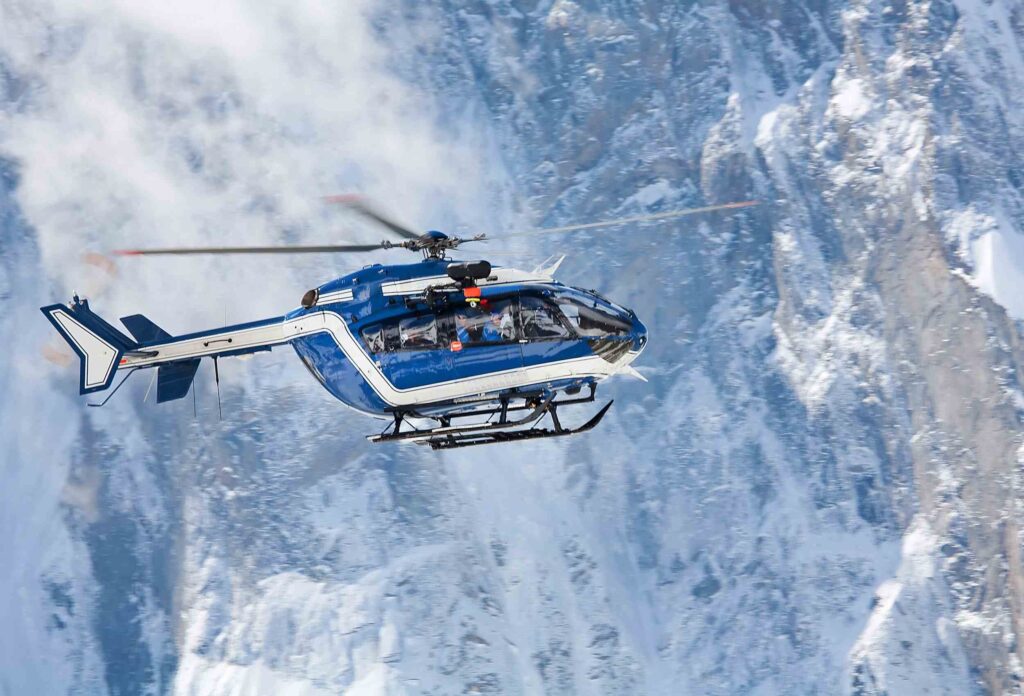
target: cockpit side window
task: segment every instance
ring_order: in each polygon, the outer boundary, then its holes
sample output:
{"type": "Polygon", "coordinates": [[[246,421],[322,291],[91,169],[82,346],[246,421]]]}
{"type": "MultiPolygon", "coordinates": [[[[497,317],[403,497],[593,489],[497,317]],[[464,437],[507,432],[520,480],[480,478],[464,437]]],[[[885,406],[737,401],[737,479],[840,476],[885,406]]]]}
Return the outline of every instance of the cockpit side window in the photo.
{"type": "Polygon", "coordinates": [[[558,316],[556,310],[541,298],[525,295],[520,298],[523,337],[529,340],[570,338],[571,334],[568,328],[562,322],[558,316]]]}
{"type": "Polygon", "coordinates": [[[515,303],[511,300],[500,300],[473,306],[458,307],[452,313],[456,340],[465,345],[508,342],[518,340],[515,317],[515,303]]]}
{"type": "Polygon", "coordinates": [[[630,323],[608,311],[595,305],[589,306],[576,300],[559,298],[557,301],[559,308],[568,319],[577,333],[583,337],[599,337],[613,335],[627,335],[632,327],[630,323]]]}

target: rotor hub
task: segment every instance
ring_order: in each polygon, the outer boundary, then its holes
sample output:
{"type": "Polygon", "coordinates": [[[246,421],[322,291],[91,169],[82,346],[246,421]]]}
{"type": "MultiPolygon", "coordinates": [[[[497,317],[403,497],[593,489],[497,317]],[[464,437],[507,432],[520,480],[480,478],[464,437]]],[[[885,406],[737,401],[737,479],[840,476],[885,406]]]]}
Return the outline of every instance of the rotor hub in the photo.
{"type": "Polygon", "coordinates": [[[384,249],[399,247],[415,251],[420,251],[423,255],[424,260],[445,260],[448,250],[455,249],[463,243],[470,241],[479,241],[485,238],[483,234],[467,239],[451,236],[437,230],[430,230],[416,238],[402,242],[392,242],[386,239],[381,243],[384,249]]]}

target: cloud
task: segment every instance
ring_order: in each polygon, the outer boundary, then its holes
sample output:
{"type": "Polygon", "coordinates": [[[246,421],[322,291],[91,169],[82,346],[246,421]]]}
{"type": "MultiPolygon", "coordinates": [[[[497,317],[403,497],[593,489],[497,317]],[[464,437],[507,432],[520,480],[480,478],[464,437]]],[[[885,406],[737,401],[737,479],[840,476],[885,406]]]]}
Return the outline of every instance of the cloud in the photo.
{"type": "MultiPolygon", "coordinates": [[[[24,104],[0,128],[0,151],[19,161],[23,178],[16,198],[38,233],[44,267],[61,297],[77,288],[81,252],[147,245],[226,243],[236,244],[381,238],[379,230],[368,229],[318,201],[321,194],[358,189],[389,206],[398,217],[427,228],[457,212],[480,220],[490,178],[474,138],[455,141],[456,129],[440,123],[433,96],[399,80],[390,69],[395,57],[376,39],[368,2],[134,2],[127,0],[85,3],[57,0],[48,4],[15,2],[5,7],[3,48],[11,71],[32,85],[24,104]]],[[[245,298],[251,307],[231,307],[232,320],[290,309],[304,289],[371,259],[273,257],[266,259],[139,260],[122,266],[122,278],[101,303],[118,311],[143,311],[156,304],[193,329],[198,318],[222,321],[223,304],[207,309],[210,297],[245,298]],[[166,303],[167,289],[175,288],[175,303],[166,303]]],[[[388,260],[406,261],[391,251],[388,260]]]]}
{"type": "MultiPolygon", "coordinates": [[[[303,291],[369,262],[411,262],[398,251],[358,257],[128,259],[111,272],[83,255],[124,247],[184,244],[252,244],[380,240],[382,233],[321,204],[321,195],[358,189],[386,206],[400,219],[427,228],[455,219],[473,224],[488,219],[492,183],[500,188],[503,173],[485,161],[477,123],[443,124],[434,96],[393,76],[394,55],[378,41],[369,2],[179,2],[0,0],[0,158],[15,161],[20,183],[13,194],[40,251],[40,269],[16,268],[11,299],[0,319],[0,334],[10,355],[36,356],[54,336],[35,308],[80,290],[107,319],[141,311],[174,333],[283,313],[296,306],[303,291]]],[[[0,548],[19,573],[0,582],[0,615],[10,619],[0,635],[4,658],[0,689],[57,691],[101,689],[104,674],[89,609],[98,584],[91,576],[89,550],[64,516],[77,514],[88,524],[102,513],[94,479],[69,476],[73,462],[89,456],[109,457],[112,497],[134,507],[147,527],[162,514],[157,485],[147,468],[148,446],[141,423],[151,410],[125,395],[100,412],[88,410],[74,394],[78,365],[30,359],[0,363],[0,383],[8,397],[0,414],[1,528],[18,530],[0,548]],[[39,587],[51,575],[75,598],[74,633],[47,629],[52,602],[39,587]],[[80,429],[83,423],[108,432],[122,452],[90,451],[80,429]]],[[[239,380],[269,366],[270,381],[306,378],[301,366],[279,374],[272,367],[292,357],[284,353],[224,371],[223,378],[239,380]]],[[[172,432],[188,408],[160,411],[161,429],[172,432]]],[[[158,614],[139,609],[148,625],[161,625],[158,614]]],[[[0,244],[18,237],[18,230],[0,230],[0,244]]],[[[161,637],[149,638],[153,655],[161,655],[161,637]]]]}

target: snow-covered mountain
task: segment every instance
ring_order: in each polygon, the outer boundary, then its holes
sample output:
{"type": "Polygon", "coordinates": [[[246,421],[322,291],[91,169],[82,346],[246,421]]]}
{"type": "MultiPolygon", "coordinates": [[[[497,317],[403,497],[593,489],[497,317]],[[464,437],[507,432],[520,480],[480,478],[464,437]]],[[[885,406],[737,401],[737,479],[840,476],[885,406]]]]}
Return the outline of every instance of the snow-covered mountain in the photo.
{"type": "Polygon", "coordinates": [[[1024,689],[1024,570],[1022,566],[1024,239],[1024,3],[975,0],[904,2],[401,2],[150,3],[0,0],[0,602],[0,693],[363,694],[1014,694],[1024,689]],[[212,376],[201,371],[196,403],[143,404],[147,383],[130,385],[104,409],[88,409],[38,307],[79,290],[107,317],[143,312],[173,333],[272,315],[293,307],[305,289],[361,265],[362,258],[143,261],[112,266],[87,253],[141,244],[377,239],[378,233],[319,205],[320,194],[357,188],[422,227],[493,232],[753,198],[763,205],[737,214],[491,246],[506,263],[528,266],[556,250],[570,253],[560,275],[635,308],[652,332],[638,368],[651,380],[608,385],[616,404],[599,429],[579,438],[441,453],[364,443],[373,423],[339,408],[288,352],[222,365],[224,421],[217,420],[212,376]]]}

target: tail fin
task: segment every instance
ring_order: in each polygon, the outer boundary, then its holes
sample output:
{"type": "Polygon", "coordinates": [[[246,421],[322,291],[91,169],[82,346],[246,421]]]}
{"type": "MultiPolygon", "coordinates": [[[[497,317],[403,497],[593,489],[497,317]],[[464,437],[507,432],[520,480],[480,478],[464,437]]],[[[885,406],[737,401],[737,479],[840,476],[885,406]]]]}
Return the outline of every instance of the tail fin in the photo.
{"type": "MultiPolygon", "coordinates": [[[[157,382],[157,403],[162,403],[183,398],[188,394],[201,361],[196,358],[161,365],[158,367],[157,382]]],[[[144,344],[172,340],[173,336],[143,315],[138,314],[124,317],[120,320],[139,343],[144,344]]]]}
{"type": "Polygon", "coordinates": [[[158,366],[157,383],[157,404],[182,398],[188,394],[201,361],[198,357],[190,360],[180,361],[158,366]]]}
{"type": "Polygon", "coordinates": [[[42,312],[79,356],[81,361],[80,380],[80,393],[85,394],[107,389],[113,381],[116,370],[125,352],[135,349],[138,345],[90,310],[87,300],[80,300],[75,296],[71,308],[61,303],[40,308],[42,312]]]}
{"type": "Polygon", "coordinates": [[[137,314],[120,318],[121,321],[138,342],[143,343],[147,343],[172,339],[173,337],[167,332],[143,315],[137,314]]]}

